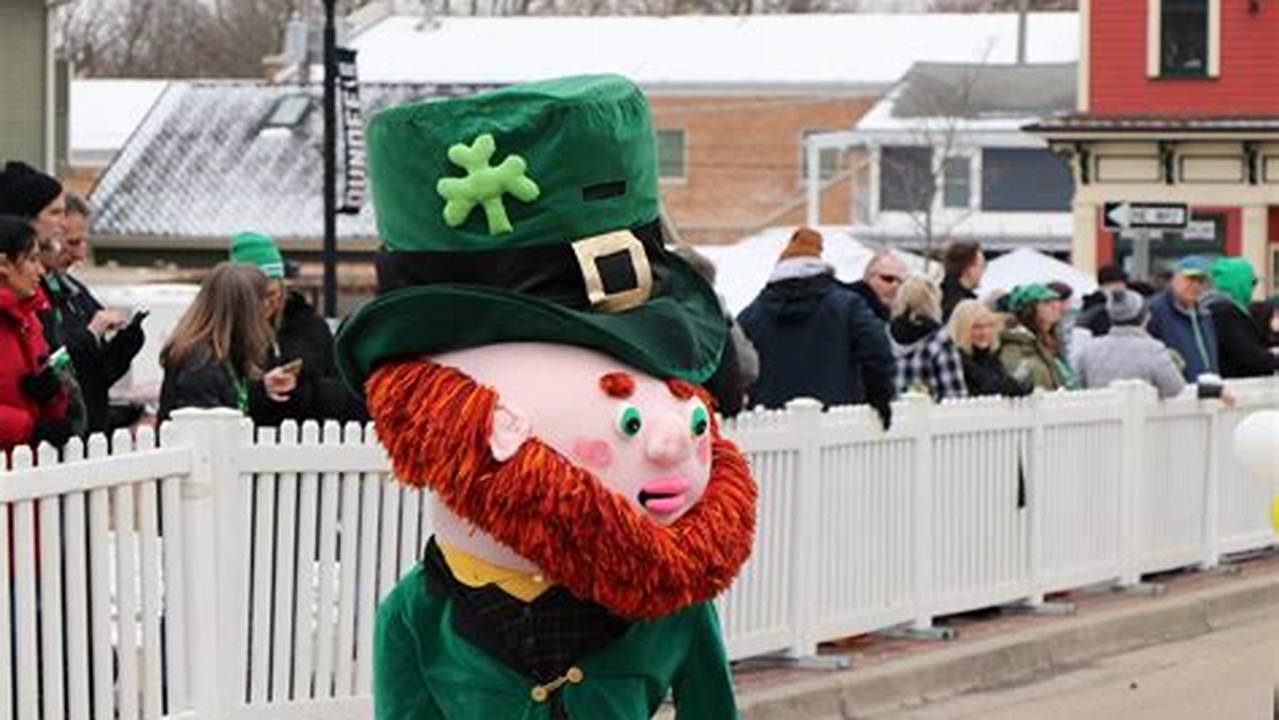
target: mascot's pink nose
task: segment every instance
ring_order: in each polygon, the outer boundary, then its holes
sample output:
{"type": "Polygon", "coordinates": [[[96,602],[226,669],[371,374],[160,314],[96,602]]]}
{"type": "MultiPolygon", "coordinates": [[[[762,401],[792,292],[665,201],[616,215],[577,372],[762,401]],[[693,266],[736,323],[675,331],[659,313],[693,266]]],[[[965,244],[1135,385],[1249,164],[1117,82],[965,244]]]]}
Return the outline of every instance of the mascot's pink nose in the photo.
{"type": "Polygon", "coordinates": [[[645,450],[649,461],[661,467],[672,467],[684,462],[690,457],[693,449],[692,441],[688,428],[675,417],[665,417],[658,420],[649,432],[645,450]]]}

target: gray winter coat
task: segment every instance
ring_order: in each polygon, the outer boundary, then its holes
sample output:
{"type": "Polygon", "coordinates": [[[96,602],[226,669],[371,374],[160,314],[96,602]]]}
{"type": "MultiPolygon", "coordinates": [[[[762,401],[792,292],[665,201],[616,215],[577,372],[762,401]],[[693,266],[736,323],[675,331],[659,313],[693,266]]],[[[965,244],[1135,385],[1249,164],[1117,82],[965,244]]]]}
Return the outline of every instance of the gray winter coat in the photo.
{"type": "Polygon", "coordinates": [[[1161,399],[1179,395],[1185,387],[1185,382],[1166,347],[1140,327],[1115,325],[1109,334],[1092,340],[1081,352],[1077,369],[1084,388],[1103,388],[1118,380],[1143,380],[1157,387],[1161,399]]]}

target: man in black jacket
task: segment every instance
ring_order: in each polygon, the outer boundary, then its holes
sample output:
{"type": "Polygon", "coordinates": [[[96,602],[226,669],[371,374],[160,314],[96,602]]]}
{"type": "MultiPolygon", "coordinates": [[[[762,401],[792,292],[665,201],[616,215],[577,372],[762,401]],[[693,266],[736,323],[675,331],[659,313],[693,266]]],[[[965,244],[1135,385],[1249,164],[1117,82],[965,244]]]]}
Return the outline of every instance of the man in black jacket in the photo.
{"type": "Polygon", "coordinates": [[[339,376],[335,360],[333,335],[327,324],[301,294],[288,288],[285,279],[285,261],[274,240],[258,233],[245,232],[233,237],[230,254],[232,261],[256,265],[268,278],[267,310],[276,332],[271,352],[264,367],[269,368],[301,361],[297,387],[287,402],[276,405],[277,417],[265,418],[262,424],[275,424],[286,419],[307,420],[367,421],[368,417],[363,402],[348,389],[339,376]]]}
{"type": "Polygon", "coordinates": [[[1120,265],[1108,264],[1099,268],[1097,272],[1098,289],[1082,298],[1082,309],[1075,324],[1091,332],[1094,337],[1100,337],[1108,334],[1111,326],[1111,319],[1107,309],[1107,299],[1116,292],[1127,289],[1129,278],[1127,273],[1120,265]]]}
{"type": "Polygon", "coordinates": [[[902,286],[909,275],[909,271],[903,262],[887,249],[877,250],[864,270],[863,279],[848,285],[849,289],[861,296],[875,316],[886,325],[892,320],[892,310],[902,286]]]}
{"type": "Polygon", "coordinates": [[[943,255],[944,278],[940,288],[942,292],[942,301],[943,323],[948,321],[956,305],[964,300],[977,299],[976,289],[980,284],[985,272],[986,262],[979,242],[957,241],[948,245],[943,255]]]}
{"type": "Polygon", "coordinates": [[[87,203],[75,194],[67,193],[64,232],[59,249],[45,257],[46,273],[41,281],[51,304],[59,338],[70,354],[76,378],[83,396],[89,432],[108,432],[132,425],[141,413],[141,406],[110,405],[109,389],[130,370],[133,359],[143,347],[145,340],[142,324],[145,314],[140,312],[130,319],[104,307],[84,284],[70,274],[70,268],[88,259],[87,231],[89,209],[87,203]]]}
{"type": "Polygon", "coordinates": [[[821,260],[822,238],[816,231],[805,228],[797,230],[782,254],[767,286],[737,318],[760,355],[760,375],[752,394],[753,402],[772,408],[782,407],[790,400],[803,397],[814,398],[826,406],[868,403],[877,411],[886,430],[891,425],[891,402],[895,395],[894,362],[885,328],[860,296],[834,279],[832,268],[821,260]]]}

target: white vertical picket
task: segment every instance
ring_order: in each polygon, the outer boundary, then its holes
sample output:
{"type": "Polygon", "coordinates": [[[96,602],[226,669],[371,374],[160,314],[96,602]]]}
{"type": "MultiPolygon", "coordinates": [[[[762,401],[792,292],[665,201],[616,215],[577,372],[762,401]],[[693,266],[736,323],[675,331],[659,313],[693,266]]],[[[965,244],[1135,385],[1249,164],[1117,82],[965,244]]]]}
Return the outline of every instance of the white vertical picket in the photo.
{"type": "Polygon", "coordinates": [[[362,534],[360,527],[363,514],[361,500],[362,479],[359,473],[343,473],[341,480],[341,534],[339,544],[339,579],[338,628],[336,643],[335,697],[346,697],[354,692],[355,675],[354,662],[356,650],[355,622],[357,611],[357,583],[360,576],[360,538],[362,534]]]}
{"type": "MultiPolygon", "coordinates": [[[[300,479],[298,504],[297,558],[295,616],[295,647],[293,659],[293,678],[292,697],[296,699],[308,699],[313,696],[312,675],[314,668],[314,653],[316,609],[316,526],[318,511],[318,476],[314,473],[304,473],[300,479]]],[[[302,427],[302,446],[307,449],[318,448],[320,440],[320,427],[313,421],[308,421],[302,427]]]]}
{"type": "MultiPolygon", "coordinates": [[[[88,636],[89,628],[88,605],[88,568],[86,554],[86,534],[85,493],[75,492],[64,496],[65,583],[66,611],[65,622],[67,685],[67,717],[73,720],[87,720],[90,716],[89,682],[90,664],[88,636]]],[[[76,437],[64,449],[64,462],[83,463],[85,445],[76,437]]]]}
{"type": "Polygon", "coordinates": [[[161,661],[160,622],[161,605],[160,600],[160,555],[158,525],[158,507],[156,481],[138,484],[138,537],[140,549],[141,605],[140,623],[142,632],[141,663],[140,673],[142,697],[142,717],[148,720],[158,720],[161,714],[163,685],[161,661]]]}
{"type": "Polygon", "coordinates": [[[182,640],[186,635],[186,613],[187,575],[183,566],[185,529],[182,525],[181,516],[182,510],[181,477],[167,477],[160,482],[161,522],[163,529],[163,599],[165,623],[165,638],[164,647],[166,663],[164,681],[167,688],[168,708],[170,713],[188,708],[186,648],[182,640]]]}
{"type": "Polygon", "coordinates": [[[382,483],[379,475],[370,473],[362,476],[362,516],[360,526],[359,585],[357,592],[356,631],[356,673],[354,694],[364,694],[370,692],[372,683],[372,665],[373,627],[379,587],[378,537],[380,501],[382,483]]]}
{"type": "MultiPolygon", "coordinates": [[[[62,553],[61,496],[48,496],[38,500],[38,561],[41,664],[41,679],[45,690],[41,693],[44,717],[65,717],[63,688],[65,684],[63,658],[62,553]]],[[[58,464],[58,450],[44,443],[38,450],[38,466],[52,466],[58,464]]]]}
{"type": "Polygon", "coordinates": [[[402,491],[401,500],[399,546],[400,551],[398,571],[396,575],[397,580],[407,574],[413,569],[419,550],[419,527],[422,506],[421,499],[421,491],[405,487],[402,491]]]}
{"type": "Polygon", "coordinates": [[[336,640],[334,618],[337,611],[336,602],[337,564],[336,551],[338,535],[338,508],[340,477],[337,473],[326,473],[320,477],[319,548],[319,595],[315,629],[316,657],[314,695],[318,698],[332,697],[335,644],[336,640]]]}
{"type": "MultiPolygon", "coordinates": [[[[13,720],[15,712],[12,703],[14,669],[12,659],[14,654],[12,644],[15,639],[15,629],[10,625],[11,605],[9,589],[14,587],[10,569],[10,559],[6,554],[0,557],[0,588],[6,589],[0,593],[0,720],[13,720]]],[[[8,538],[12,537],[10,523],[12,507],[9,503],[0,503],[0,538],[5,538],[5,544],[9,542],[8,538]]],[[[0,467],[7,465],[7,458],[0,454],[0,467]]]]}
{"type": "MultiPolygon", "coordinates": [[[[111,504],[110,489],[97,488],[90,491],[88,497],[89,556],[89,613],[93,687],[92,699],[93,717],[97,720],[114,720],[117,716],[114,690],[113,643],[111,610],[113,605],[113,565],[110,511],[111,504]]],[[[105,436],[98,434],[90,437],[87,450],[88,463],[108,456],[108,443],[105,436]]]]}
{"type": "Polygon", "coordinates": [[[399,484],[392,482],[381,483],[382,504],[378,553],[379,562],[377,600],[387,595],[399,577],[398,567],[401,518],[401,497],[404,491],[399,484]]]}
{"type": "MultiPolygon", "coordinates": [[[[14,637],[16,644],[15,655],[17,659],[16,715],[21,720],[35,719],[39,712],[38,665],[30,660],[37,657],[36,557],[35,504],[28,499],[12,504],[13,528],[14,637]]],[[[15,470],[33,467],[35,461],[28,447],[17,447],[12,452],[12,466],[15,470]]]]}
{"type": "Polygon", "coordinates": [[[256,495],[255,504],[254,541],[252,547],[253,578],[252,585],[252,618],[250,634],[251,645],[249,662],[251,674],[249,700],[254,703],[265,702],[267,698],[270,663],[271,599],[274,551],[273,524],[275,513],[275,476],[263,473],[254,478],[256,495]]]}
{"type": "MultiPolygon", "coordinates": [[[[273,620],[272,701],[278,703],[290,700],[294,651],[293,641],[294,619],[293,614],[297,560],[295,555],[298,477],[297,473],[283,473],[279,476],[275,518],[276,538],[274,615],[273,620]]],[[[298,429],[290,423],[281,428],[282,448],[296,447],[298,429]]]]}
{"type": "MultiPolygon", "coordinates": [[[[132,484],[114,487],[113,496],[115,513],[114,520],[116,543],[116,585],[118,596],[118,692],[120,717],[127,720],[138,717],[139,686],[138,681],[139,640],[137,623],[140,611],[138,605],[135,521],[134,502],[135,488],[132,484]]],[[[113,442],[113,451],[118,451],[119,445],[113,442]]]]}

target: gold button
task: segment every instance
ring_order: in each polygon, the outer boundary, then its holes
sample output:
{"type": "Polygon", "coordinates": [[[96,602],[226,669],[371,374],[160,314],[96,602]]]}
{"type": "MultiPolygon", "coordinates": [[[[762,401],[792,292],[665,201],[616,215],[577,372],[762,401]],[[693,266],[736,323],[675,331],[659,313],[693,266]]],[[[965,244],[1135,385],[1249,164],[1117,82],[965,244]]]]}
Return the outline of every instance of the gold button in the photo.
{"type": "Polygon", "coordinates": [[[566,674],[566,678],[570,684],[580,684],[584,679],[584,673],[579,667],[570,667],[566,674]]]}
{"type": "Polygon", "coordinates": [[[535,574],[531,577],[534,583],[540,584],[544,582],[544,578],[542,574],[535,574]]]}
{"type": "Polygon", "coordinates": [[[532,701],[539,703],[545,703],[549,697],[548,691],[542,686],[539,685],[532,688],[531,693],[532,701]]]}

